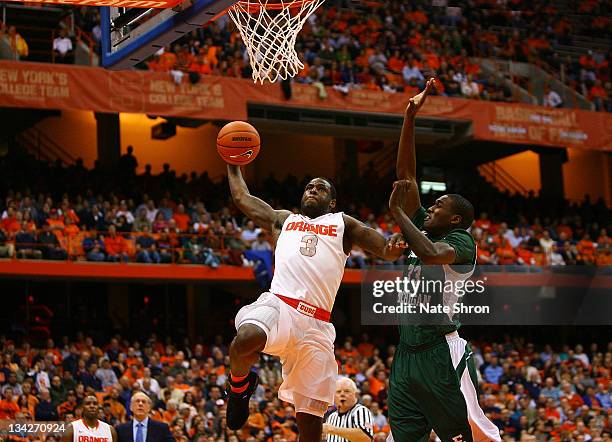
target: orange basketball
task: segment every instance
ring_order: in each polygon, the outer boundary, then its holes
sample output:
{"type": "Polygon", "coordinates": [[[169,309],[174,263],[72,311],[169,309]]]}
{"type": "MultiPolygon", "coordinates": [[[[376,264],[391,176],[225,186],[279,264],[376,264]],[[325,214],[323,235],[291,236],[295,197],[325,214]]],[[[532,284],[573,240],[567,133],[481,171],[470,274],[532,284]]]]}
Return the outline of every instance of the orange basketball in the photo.
{"type": "Polygon", "coordinates": [[[260,150],[260,138],[259,134],[255,128],[247,122],[239,121],[233,121],[224,126],[220,131],[217,138],[217,150],[222,159],[229,164],[238,165],[246,165],[253,161],[257,156],[260,150]]]}

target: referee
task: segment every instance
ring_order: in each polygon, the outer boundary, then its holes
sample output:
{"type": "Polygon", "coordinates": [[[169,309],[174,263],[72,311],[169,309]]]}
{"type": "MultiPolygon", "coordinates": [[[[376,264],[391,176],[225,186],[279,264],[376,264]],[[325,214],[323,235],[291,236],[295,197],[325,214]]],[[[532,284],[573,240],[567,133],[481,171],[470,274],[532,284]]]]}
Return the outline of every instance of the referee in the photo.
{"type": "Polygon", "coordinates": [[[345,377],[341,377],[337,380],[334,400],[337,410],[330,414],[323,426],[323,433],[326,437],[327,442],[369,442],[373,440],[373,419],[370,410],[362,404],[358,404],[358,394],[356,384],[350,379],[345,377]]]}

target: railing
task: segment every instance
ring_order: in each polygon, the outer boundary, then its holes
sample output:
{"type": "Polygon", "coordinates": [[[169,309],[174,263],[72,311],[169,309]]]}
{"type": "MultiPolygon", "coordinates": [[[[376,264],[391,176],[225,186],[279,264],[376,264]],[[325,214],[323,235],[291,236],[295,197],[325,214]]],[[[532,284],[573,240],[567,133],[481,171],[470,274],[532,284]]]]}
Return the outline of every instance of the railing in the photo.
{"type": "Polygon", "coordinates": [[[478,167],[479,172],[490,182],[501,190],[507,190],[513,193],[523,195],[528,195],[528,190],[504,169],[494,161],[492,162],[483,164],[478,167]]]}
{"type": "Polygon", "coordinates": [[[534,104],[538,104],[537,99],[533,94],[521,87],[516,83],[510,70],[496,60],[492,59],[474,58],[471,60],[480,66],[487,74],[492,75],[503,81],[506,86],[512,91],[513,101],[534,104]]]}
{"type": "Polygon", "coordinates": [[[32,127],[22,132],[16,136],[16,140],[32,153],[36,155],[38,160],[55,161],[57,158],[65,164],[73,164],[76,162],[77,158],[58,144],[39,129],[35,127],[32,127]]]}
{"type": "Polygon", "coordinates": [[[527,79],[527,84],[526,89],[520,88],[527,95],[537,100],[531,104],[537,104],[542,101],[544,94],[544,86],[547,84],[560,95],[563,101],[563,107],[576,108],[580,108],[590,110],[594,110],[594,104],[585,97],[561,81],[558,80],[554,77],[555,73],[545,62],[537,66],[531,63],[515,62],[510,60],[494,59],[478,59],[481,65],[489,70],[496,70],[506,76],[511,77],[514,84],[517,77],[527,79]]]}

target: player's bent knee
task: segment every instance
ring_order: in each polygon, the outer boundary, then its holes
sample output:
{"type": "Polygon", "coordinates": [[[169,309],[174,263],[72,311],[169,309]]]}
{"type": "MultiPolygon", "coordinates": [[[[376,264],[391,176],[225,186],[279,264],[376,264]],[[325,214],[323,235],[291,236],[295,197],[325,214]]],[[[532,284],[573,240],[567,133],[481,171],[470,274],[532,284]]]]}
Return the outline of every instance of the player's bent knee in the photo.
{"type": "Polygon", "coordinates": [[[236,356],[245,356],[254,353],[261,352],[266,345],[267,337],[266,333],[259,327],[253,324],[242,324],[238,330],[237,334],[230,347],[230,354],[236,356]]]}

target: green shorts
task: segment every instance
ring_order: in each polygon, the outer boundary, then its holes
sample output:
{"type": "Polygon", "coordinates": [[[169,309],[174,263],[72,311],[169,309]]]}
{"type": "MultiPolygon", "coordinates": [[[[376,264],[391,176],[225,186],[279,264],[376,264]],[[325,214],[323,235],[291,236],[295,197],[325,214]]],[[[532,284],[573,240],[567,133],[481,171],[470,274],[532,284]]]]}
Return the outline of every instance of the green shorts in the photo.
{"type": "Polygon", "coordinates": [[[476,440],[482,440],[480,435],[487,438],[483,440],[499,440],[499,431],[484,414],[478,404],[476,369],[471,354],[469,344],[455,333],[446,337],[442,337],[439,342],[416,348],[400,344],[395,352],[390,379],[389,396],[389,411],[391,430],[395,442],[407,442],[428,441],[432,429],[443,442],[474,442],[474,437],[472,432],[475,428],[479,435],[476,440]]]}

